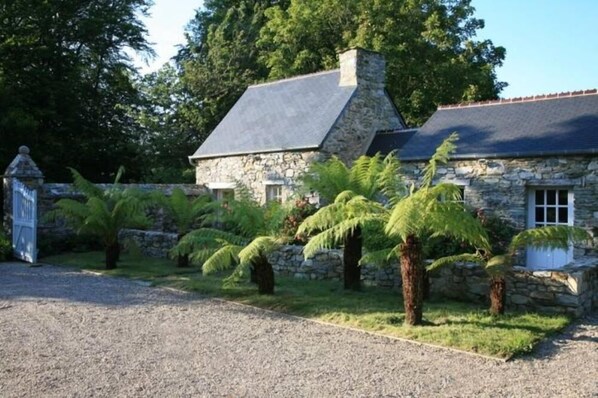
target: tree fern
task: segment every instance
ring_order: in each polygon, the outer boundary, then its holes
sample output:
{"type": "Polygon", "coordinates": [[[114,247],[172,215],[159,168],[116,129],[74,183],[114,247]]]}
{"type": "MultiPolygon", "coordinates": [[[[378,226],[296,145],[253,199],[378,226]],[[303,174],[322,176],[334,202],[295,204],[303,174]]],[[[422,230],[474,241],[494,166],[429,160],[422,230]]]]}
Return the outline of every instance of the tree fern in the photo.
{"type": "Polygon", "coordinates": [[[446,164],[451,156],[456,150],[456,142],[458,139],[458,134],[455,131],[436,148],[435,152],[424,169],[424,175],[422,181],[422,187],[428,187],[432,186],[433,180],[436,174],[437,168],[439,164],[446,164]]]}

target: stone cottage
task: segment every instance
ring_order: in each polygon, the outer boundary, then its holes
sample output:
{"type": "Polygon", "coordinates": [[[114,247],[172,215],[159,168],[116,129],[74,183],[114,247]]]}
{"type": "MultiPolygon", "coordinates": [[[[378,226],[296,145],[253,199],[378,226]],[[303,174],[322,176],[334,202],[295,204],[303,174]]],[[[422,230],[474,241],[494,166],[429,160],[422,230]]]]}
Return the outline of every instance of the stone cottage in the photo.
{"type": "Polygon", "coordinates": [[[213,190],[217,197],[221,198],[231,194],[238,181],[247,186],[258,200],[286,200],[295,193],[298,175],[307,169],[310,162],[323,159],[333,154],[349,163],[366,152],[378,131],[404,129],[406,124],[385,89],[385,60],[381,54],[363,49],[355,48],[340,54],[340,69],[250,86],[208,138],[189,159],[196,167],[196,181],[213,190]]]}
{"type": "MultiPolygon", "coordinates": [[[[457,132],[459,136],[457,152],[447,166],[438,170],[438,180],[454,183],[462,187],[464,203],[476,208],[485,209],[511,220],[521,229],[552,225],[578,225],[598,237],[598,90],[583,91],[440,107],[422,127],[416,130],[388,132],[376,135],[367,154],[386,153],[397,149],[405,172],[412,181],[417,182],[422,176],[422,170],[438,145],[452,132],[457,132]]],[[[591,253],[595,244],[573,250],[526,250],[526,265],[531,268],[557,268],[571,262],[575,253],[576,257],[591,253]]]]}
{"type": "MultiPolygon", "coordinates": [[[[461,185],[465,203],[471,207],[489,210],[511,221],[521,229],[549,225],[577,225],[598,237],[598,91],[592,90],[440,107],[421,128],[409,129],[385,89],[385,61],[381,54],[361,49],[354,49],[340,54],[340,69],[282,80],[250,87],[208,138],[189,159],[196,165],[197,184],[206,184],[220,198],[230,195],[238,180],[248,186],[259,200],[285,200],[295,193],[298,177],[311,163],[334,154],[349,163],[362,154],[398,152],[408,178],[417,183],[422,176],[422,169],[438,145],[453,131],[459,134],[458,150],[449,164],[438,171],[438,180],[461,185]]],[[[561,267],[576,257],[592,254],[594,244],[567,250],[527,250],[527,265],[531,268],[561,267]]]]}

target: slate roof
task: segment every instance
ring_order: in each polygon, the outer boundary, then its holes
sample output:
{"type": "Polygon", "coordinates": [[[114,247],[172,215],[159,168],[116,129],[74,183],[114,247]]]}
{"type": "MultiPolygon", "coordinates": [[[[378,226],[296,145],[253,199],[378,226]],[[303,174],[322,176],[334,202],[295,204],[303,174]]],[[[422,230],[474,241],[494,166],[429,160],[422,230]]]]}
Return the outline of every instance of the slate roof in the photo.
{"type": "Polygon", "coordinates": [[[356,86],[339,87],[340,75],[339,69],[249,87],[221,122],[199,148],[189,159],[196,159],[243,154],[316,148],[320,147],[327,135],[356,90],[356,86]]]}
{"type": "Polygon", "coordinates": [[[389,134],[377,134],[368,153],[382,152],[386,153],[399,148],[399,157],[403,160],[414,160],[429,159],[438,145],[451,133],[455,131],[459,133],[459,138],[457,151],[453,158],[476,158],[545,156],[563,154],[598,154],[598,94],[595,89],[583,92],[566,93],[509,100],[503,100],[487,103],[441,107],[433,115],[416,133],[400,131],[389,134]]]}

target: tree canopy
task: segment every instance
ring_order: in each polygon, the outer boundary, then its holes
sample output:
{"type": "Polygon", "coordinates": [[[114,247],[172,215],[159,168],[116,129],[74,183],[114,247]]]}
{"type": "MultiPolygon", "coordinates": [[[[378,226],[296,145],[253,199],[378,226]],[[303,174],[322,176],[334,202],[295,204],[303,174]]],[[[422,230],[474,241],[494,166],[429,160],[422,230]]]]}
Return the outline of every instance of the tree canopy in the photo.
{"type": "Polygon", "coordinates": [[[67,166],[75,167],[94,180],[108,181],[116,165],[124,164],[131,175],[136,175],[135,149],[132,145],[131,137],[135,132],[135,124],[122,106],[137,102],[138,96],[131,79],[134,70],[125,49],[149,55],[153,53],[147,42],[147,30],[139,18],[147,12],[151,0],[121,0],[117,2],[106,0],[13,0],[0,3],[0,135],[2,139],[0,150],[0,161],[7,165],[14,156],[19,146],[25,144],[31,147],[36,160],[50,180],[66,180],[70,175],[67,166]]]}

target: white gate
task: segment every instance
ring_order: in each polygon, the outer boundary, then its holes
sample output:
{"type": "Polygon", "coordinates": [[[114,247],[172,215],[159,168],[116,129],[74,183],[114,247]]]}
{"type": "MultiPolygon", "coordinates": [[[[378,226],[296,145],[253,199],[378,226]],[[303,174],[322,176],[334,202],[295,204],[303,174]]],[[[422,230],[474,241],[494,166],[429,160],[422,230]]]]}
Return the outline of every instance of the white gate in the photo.
{"type": "Polygon", "coordinates": [[[13,253],[16,258],[32,263],[37,262],[37,191],[29,188],[18,180],[13,179],[13,218],[12,239],[13,253]]]}

